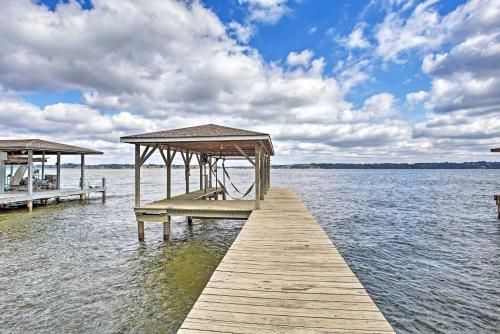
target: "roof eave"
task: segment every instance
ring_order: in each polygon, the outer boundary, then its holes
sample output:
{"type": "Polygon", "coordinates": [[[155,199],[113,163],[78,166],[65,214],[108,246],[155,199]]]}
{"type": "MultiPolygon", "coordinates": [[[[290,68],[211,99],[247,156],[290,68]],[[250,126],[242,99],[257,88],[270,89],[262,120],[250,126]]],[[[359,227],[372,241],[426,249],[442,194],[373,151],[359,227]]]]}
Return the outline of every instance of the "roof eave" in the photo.
{"type": "Polygon", "coordinates": [[[79,151],[74,151],[55,150],[51,149],[35,148],[17,147],[13,147],[11,148],[3,148],[5,149],[0,148],[1,153],[2,152],[7,152],[18,153],[26,151],[30,151],[43,152],[46,154],[55,154],[59,153],[63,155],[78,155],[82,154],[87,155],[103,155],[104,153],[100,151],[85,151],[87,152],[79,151]]]}
{"type": "Polygon", "coordinates": [[[182,138],[176,137],[153,137],[149,138],[133,137],[121,137],[119,141],[123,143],[138,144],[161,143],[169,144],[167,143],[199,142],[222,141],[260,141],[264,140],[268,141],[271,149],[271,155],[274,155],[274,148],[270,136],[267,134],[261,134],[263,135],[235,136],[224,136],[216,137],[212,136],[198,137],[186,137],[182,138]]]}
{"type": "Polygon", "coordinates": [[[202,142],[225,141],[251,141],[270,140],[269,135],[252,135],[250,136],[219,136],[221,137],[213,136],[187,137],[121,137],[119,142],[128,143],[161,143],[196,142],[202,142]]]}

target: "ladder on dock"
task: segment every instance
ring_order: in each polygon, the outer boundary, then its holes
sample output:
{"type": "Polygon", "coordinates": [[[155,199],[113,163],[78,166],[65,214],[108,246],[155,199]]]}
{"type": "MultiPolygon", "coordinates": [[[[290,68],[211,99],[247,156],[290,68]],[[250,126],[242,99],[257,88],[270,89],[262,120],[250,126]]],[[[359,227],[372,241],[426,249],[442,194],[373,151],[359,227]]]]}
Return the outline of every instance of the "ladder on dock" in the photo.
{"type": "Polygon", "coordinates": [[[238,236],[217,268],[180,328],[178,333],[373,333],[394,333],[392,328],[321,227],[292,189],[284,188],[270,188],[259,210],[253,211],[238,236]]]}

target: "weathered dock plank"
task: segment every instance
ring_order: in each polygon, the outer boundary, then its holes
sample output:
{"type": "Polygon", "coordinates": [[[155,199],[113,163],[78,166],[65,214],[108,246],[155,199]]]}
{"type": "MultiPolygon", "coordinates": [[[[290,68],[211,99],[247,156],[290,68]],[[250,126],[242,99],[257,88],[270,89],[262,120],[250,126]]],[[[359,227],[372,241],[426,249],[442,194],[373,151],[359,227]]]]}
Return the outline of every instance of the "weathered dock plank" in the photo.
{"type": "Polygon", "coordinates": [[[81,195],[85,194],[96,193],[106,193],[106,187],[93,187],[95,188],[75,189],[47,190],[33,192],[31,195],[23,192],[17,192],[5,193],[0,195],[0,204],[7,204],[37,200],[43,200],[48,199],[68,197],[81,195]]]}
{"type": "Polygon", "coordinates": [[[179,333],[361,333],[394,333],[393,329],[384,317],[323,230],[292,189],[269,188],[264,201],[260,201],[260,210],[254,210],[235,241],[221,262],[179,330],[179,333]]]}

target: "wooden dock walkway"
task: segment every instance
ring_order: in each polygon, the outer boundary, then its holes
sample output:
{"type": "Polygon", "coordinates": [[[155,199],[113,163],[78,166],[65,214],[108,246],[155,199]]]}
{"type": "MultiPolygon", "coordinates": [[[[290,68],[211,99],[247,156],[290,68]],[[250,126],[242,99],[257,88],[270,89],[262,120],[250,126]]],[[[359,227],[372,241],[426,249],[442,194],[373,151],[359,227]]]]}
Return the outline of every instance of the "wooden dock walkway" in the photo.
{"type": "Polygon", "coordinates": [[[270,188],[261,204],[261,209],[253,211],[236,239],[212,276],[179,330],[179,333],[395,333],[391,327],[318,223],[292,189],[270,188]]]}
{"type": "Polygon", "coordinates": [[[0,194],[0,205],[6,205],[20,203],[27,203],[29,209],[31,212],[33,201],[40,201],[70,197],[76,196],[80,196],[80,200],[81,199],[86,196],[89,197],[91,193],[102,193],[102,200],[105,201],[106,193],[106,187],[103,183],[102,187],[87,188],[83,189],[80,188],[74,189],[46,190],[36,191],[31,194],[23,192],[12,192],[0,194]]]}

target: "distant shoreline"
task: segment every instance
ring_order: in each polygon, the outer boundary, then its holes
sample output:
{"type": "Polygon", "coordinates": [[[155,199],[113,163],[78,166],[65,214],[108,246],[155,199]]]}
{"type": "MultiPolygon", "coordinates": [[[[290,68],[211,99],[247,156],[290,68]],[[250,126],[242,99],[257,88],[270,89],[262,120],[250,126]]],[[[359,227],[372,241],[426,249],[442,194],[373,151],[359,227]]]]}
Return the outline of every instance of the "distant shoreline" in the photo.
{"type": "MultiPolygon", "coordinates": [[[[473,162],[453,163],[449,162],[425,163],[368,163],[364,164],[344,163],[321,163],[299,164],[292,164],[272,165],[272,169],[500,169],[500,162],[476,161],[478,162],[473,162]]],[[[86,169],[134,169],[134,164],[97,164],[95,165],[86,165],[86,169]]],[[[80,164],[69,163],[65,163],[60,166],[63,168],[80,168],[80,164]]],[[[166,166],[159,164],[149,164],[142,167],[145,168],[154,169],[163,168],[166,166]]],[[[183,169],[184,165],[173,165],[172,168],[177,169],[183,169]]],[[[245,169],[250,167],[240,166],[242,167],[226,167],[229,168],[245,169]]],[[[55,168],[55,165],[47,165],[46,168],[55,168]]],[[[197,165],[191,165],[191,169],[197,169],[197,165]]]]}

